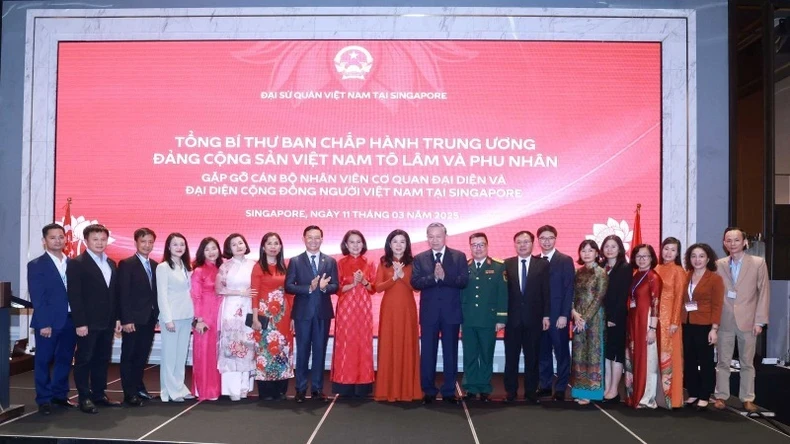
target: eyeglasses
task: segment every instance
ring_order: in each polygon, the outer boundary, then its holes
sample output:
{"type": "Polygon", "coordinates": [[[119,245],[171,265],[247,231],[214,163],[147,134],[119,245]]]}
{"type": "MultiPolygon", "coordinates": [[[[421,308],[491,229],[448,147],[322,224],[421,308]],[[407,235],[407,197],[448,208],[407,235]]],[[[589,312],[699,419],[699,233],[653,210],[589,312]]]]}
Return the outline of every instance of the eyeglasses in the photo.
{"type": "Polygon", "coordinates": [[[550,236],[546,237],[539,237],[539,240],[542,242],[547,242],[556,240],[556,237],[554,236],[550,236]]]}
{"type": "Polygon", "coordinates": [[[485,243],[473,243],[475,244],[470,244],[470,247],[473,249],[480,249],[486,247],[487,244],[485,243]]]}
{"type": "Polygon", "coordinates": [[[635,258],[636,260],[645,259],[651,259],[651,256],[649,255],[636,255],[635,258]]]}

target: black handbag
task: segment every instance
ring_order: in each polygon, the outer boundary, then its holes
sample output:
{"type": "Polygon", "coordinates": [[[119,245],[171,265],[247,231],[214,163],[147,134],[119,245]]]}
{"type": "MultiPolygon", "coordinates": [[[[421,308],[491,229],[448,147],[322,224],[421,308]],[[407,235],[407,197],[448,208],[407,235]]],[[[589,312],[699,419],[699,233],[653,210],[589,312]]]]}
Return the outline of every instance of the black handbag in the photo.
{"type": "MultiPolygon", "coordinates": [[[[258,315],[258,320],[261,324],[262,331],[268,329],[269,319],[268,317],[262,315],[258,315]]],[[[245,321],[245,325],[251,328],[252,328],[253,320],[253,314],[251,313],[247,313],[245,321]]]]}

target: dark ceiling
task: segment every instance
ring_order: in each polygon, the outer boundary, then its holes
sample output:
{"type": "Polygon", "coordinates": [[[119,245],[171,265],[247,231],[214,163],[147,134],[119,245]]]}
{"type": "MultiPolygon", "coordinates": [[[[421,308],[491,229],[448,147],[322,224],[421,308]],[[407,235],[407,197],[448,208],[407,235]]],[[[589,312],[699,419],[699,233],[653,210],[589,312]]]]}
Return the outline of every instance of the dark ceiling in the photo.
{"type": "MultiPolygon", "coordinates": [[[[765,2],[739,1],[735,9],[734,25],[735,29],[735,38],[737,93],[738,97],[748,96],[762,89],[763,77],[763,67],[766,63],[764,58],[763,33],[763,8],[759,3],[765,2]]],[[[790,75],[790,9],[790,5],[774,6],[772,20],[774,39],[773,37],[774,69],[774,81],[776,82],[790,75]]]]}

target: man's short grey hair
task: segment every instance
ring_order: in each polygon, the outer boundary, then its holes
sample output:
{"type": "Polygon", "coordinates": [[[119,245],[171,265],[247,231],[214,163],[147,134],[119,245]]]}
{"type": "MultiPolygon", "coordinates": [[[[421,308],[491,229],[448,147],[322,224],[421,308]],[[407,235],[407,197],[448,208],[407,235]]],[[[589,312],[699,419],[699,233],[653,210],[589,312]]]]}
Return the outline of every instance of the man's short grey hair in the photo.
{"type": "Polygon", "coordinates": [[[446,236],[447,233],[447,230],[445,226],[441,223],[437,222],[435,222],[428,225],[426,232],[430,230],[432,228],[441,228],[446,236]]]}

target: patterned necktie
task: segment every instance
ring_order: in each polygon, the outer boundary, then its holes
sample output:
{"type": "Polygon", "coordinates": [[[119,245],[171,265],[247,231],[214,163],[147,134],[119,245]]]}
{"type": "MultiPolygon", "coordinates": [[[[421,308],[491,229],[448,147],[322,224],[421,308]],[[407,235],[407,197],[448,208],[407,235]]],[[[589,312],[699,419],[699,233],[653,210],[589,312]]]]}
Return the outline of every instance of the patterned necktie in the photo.
{"type": "Polygon", "coordinates": [[[527,272],[527,263],[526,259],[522,259],[521,261],[522,265],[521,274],[521,288],[522,294],[526,294],[527,272]]]}
{"type": "Polygon", "coordinates": [[[149,286],[153,287],[152,286],[152,272],[149,260],[145,259],[143,262],[144,267],[148,277],[149,282],[149,286]]]}
{"type": "Polygon", "coordinates": [[[440,252],[436,253],[435,254],[435,263],[441,263],[441,261],[442,253],[440,252]]]}
{"type": "Polygon", "coordinates": [[[318,275],[318,272],[316,260],[316,255],[311,255],[311,267],[315,277],[316,276],[318,275]]]}

